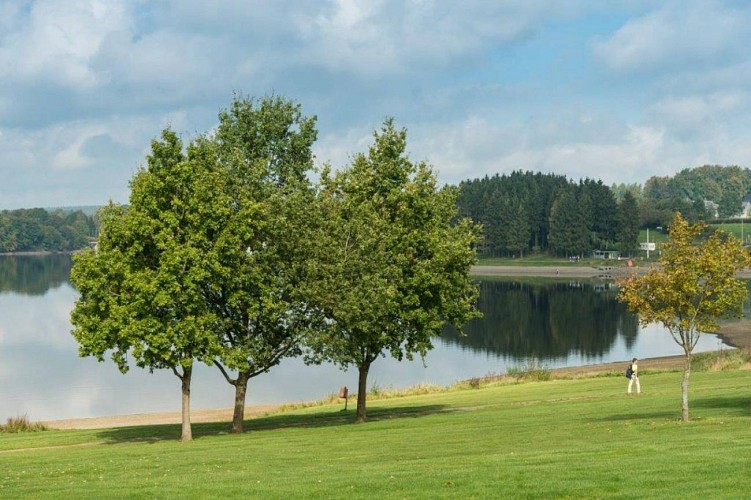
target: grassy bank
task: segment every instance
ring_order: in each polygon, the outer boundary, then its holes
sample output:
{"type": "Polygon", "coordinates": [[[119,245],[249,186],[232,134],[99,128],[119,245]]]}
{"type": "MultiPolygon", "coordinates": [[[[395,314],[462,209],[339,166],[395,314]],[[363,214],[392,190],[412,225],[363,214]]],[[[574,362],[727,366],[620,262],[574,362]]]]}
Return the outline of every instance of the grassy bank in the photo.
{"type": "Polygon", "coordinates": [[[250,432],[239,436],[224,435],[226,424],[195,424],[193,443],[178,443],[179,426],[154,426],[84,431],[49,431],[19,434],[0,434],[0,497],[137,497],[160,498],[251,497],[390,498],[585,497],[736,498],[748,495],[744,477],[749,469],[751,445],[751,370],[695,373],[691,380],[692,423],[680,424],[680,372],[642,374],[642,396],[625,397],[626,377],[618,376],[502,385],[374,401],[369,407],[370,423],[351,425],[352,412],[340,412],[341,405],[306,408],[252,420],[246,424],[250,432]]]}
{"type": "MultiPolygon", "coordinates": [[[[617,260],[611,259],[608,260],[595,258],[587,256],[576,261],[571,261],[564,257],[556,257],[548,255],[544,253],[534,253],[524,257],[495,257],[479,256],[477,264],[481,266],[505,266],[528,267],[587,267],[612,266],[625,267],[628,259],[617,260]]],[[[642,256],[633,259],[638,263],[643,263],[656,262],[657,258],[657,253],[652,251],[652,257],[649,261],[642,256]]]]}

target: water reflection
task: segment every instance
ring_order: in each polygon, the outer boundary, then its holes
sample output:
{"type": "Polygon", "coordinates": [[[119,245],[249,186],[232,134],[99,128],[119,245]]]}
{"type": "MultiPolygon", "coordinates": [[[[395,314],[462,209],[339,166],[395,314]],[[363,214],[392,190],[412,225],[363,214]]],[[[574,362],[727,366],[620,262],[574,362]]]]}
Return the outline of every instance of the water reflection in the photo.
{"type": "Polygon", "coordinates": [[[27,295],[43,295],[51,288],[55,288],[68,282],[72,265],[71,256],[66,254],[53,254],[51,255],[18,255],[0,256],[0,293],[11,292],[27,295]]]}
{"type": "Polygon", "coordinates": [[[627,311],[626,306],[616,300],[618,290],[612,283],[571,281],[565,282],[535,282],[492,280],[481,281],[478,307],[485,314],[483,318],[474,320],[466,327],[467,335],[462,337],[453,329],[447,328],[443,335],[447,341],[476,351],[518,358],[535,357],[539,359],[565,358],[573,354],[589,357],[603,356],[612,349],[620,336],[628,347],[634,346],[639,330],[637,317],[627,311]]]}

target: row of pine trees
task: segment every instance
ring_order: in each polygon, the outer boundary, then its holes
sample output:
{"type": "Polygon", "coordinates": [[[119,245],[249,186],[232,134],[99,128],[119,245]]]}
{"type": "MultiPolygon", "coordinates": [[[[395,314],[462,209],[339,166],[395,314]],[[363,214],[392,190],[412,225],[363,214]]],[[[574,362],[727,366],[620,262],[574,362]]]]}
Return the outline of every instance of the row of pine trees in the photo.
{"type": "Polygon", "coordinates": [[[611,189],[598,180],[586,179],[574,182],[561,175],[517,171],[507,175],[497,175],[461,182],[458,203],[460,214],[484,225],[484,236],[481,253],[490,256],[523,256],[531,251],[544,251],[557,256],[575,256],[587,254],[593,250],[618,250],[624,255],[633,254],[639,247],[638,236],[641,223],[638,200],[628,191],[618,201],[611,189]]]}

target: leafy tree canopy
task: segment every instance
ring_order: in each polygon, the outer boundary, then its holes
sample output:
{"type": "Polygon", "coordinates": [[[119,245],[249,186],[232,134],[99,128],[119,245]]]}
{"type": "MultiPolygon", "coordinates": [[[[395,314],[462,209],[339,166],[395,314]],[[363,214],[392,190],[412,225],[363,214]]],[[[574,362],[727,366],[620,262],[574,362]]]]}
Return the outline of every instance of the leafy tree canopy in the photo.
{"type": "Polygon", "coordinates": [[[738,239],[721,231],[708,231],[703,223],[690,224],[677,212],[670,228],[670,241],[664,245],[660,260],[660,267],[652,269],[645,276],[629,278],[621,283],[622,289],[620,297],[634,312],[638,313],[640,322],[644,325],[654,322],[662,323],[685,353],[686,362],[684,371],[682,415],[683,420],[688,420],[688,383],[691,366],[691,354],[702,332],[715,332],[718,328],[718,318],[731,313],[742,314],[742,304],[748,293],[745,283],[735,277],[736,272],[751,265],[751,257],[738,239]]]}
{"type": "Polygon", "coordinates": [[[74,336],[78,342],[80,355],[91,355],[102,361],[107,351],[123,373],[128,370],[130,359],[139,367],[150,369],[171,369],[182,382],[183,404],[183,440],[191,439],[189,412],[190,384],[194,359],[211,361],[218,349],[216,330],[218,319],[205,300],[207,282],[215,265],[214,239],[217,231],[216,214],[230,205],[222,190],[224,179],[216,169],[216,151],[210,142],[200,139],[191,144],[186,153],[181,140],[171,130],[165,130],[160,140],[154,140],[146,168],[138,172],[131,182],[130,206],[126,208],[112,204],[104,209],[98,248],[75,257],[71,278],[81,295],[71,315],[74,336]]]}
{"type": "Polygon", "coordinates": [[[367,155],[359,153],[353,160],[351,167],[332,174],[327,170],[323,171],[318,202],[322,213],[317,230],[319,302],[327,317],[329,326],[312,346],[309,358],[315,361],[329,360],[344,367],[354,364],[359,370],[357,421],[366,419],[367,374],[372,363],[387,352],[398,359],[415,355],[424,356],[432,347],[431,338],[439,334],[446,321],[460,327],[475,314],[476,286],[469,280],[469,268],[475,260],[473,245],[478,236],[478,229],[466,218],[451,224],[456,214],[455,201],[456,191],[452,188],[438,188],[435,176],[427,164],[411,162],[406,155],[406,130],[396,130],[392,119],[386,119],[367,155]]]}

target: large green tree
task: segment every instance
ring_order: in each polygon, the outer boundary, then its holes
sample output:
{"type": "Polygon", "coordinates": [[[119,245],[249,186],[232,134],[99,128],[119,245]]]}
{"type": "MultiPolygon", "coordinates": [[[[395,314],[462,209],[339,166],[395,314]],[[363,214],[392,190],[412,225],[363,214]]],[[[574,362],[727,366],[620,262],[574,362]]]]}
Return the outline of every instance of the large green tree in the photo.
{"type": "Polygon", "coordinates": [[[190,421],[190,390],[194,360],[199,359],[210,363],[218,349],[216,330],[219,318],[207,307],[205,295],[214,265],[214,239],[217,233],[216,210],[229,205],[222,195],[223,176],[216,169],[215,148],[206,140],[198,139],[185,152],[181,141],[174,132],[165,129],[160,140],[154,140],[146,167],[137,173],[131,182],[130,204],[127,208],[111,204],[103,210],[98,249],[85,252],[75,258],[71,279],[81,295],[72,312],[73,336],[79,342],[79,354],[94,356],[101,362],[108,351],[121,372],[127,372],[130,360],[143,369],[170,369],[181,380],[182,398],[182,440],[192,440],[190,421]]]}
{"type": "Polygon", "coordinates": [[[311,209],[314,194],[307,177],[313,166],[312,145],[316,138],[315,117],[303,116],[299,105],[284,98],[273,96],[255,100],[238,95],[230,108],[220,113],[220,121],[214,138],[221,164],[227,174],[231,208],[228,220],[217,241],[216,250],[219,256],[214,272],[212,286],[207,293],[211,308],[220,319],[221,328],[218,332],[222,352],[213,360],[229,384],[235,386],[235,401],[231,432],[242,432],[245,401],[249,379],[266,372],[285,357],[299,354],[301,343],[319,319],[307,294],[314,288],[306,284],[308,261],[314,254],[307,249],[309,218],[316,215],[311,209]]]}
{"type": "Polygon", "coordinates": [[[312,229],[317,235],[317,299],[326,316],[327,328],[311,342],[312,353],[309,359],[316,361],[329,360],[343,367],[356,366],[358,370],[357,421],[366,420],[367,378],[372,362],[389,352],[396,359],[424,356],[432,347],[432,338],[440,333],[446,321],[459,328],[475,314],[474,303],[477,291],[469,276],[469,271],[476,258],[473,246],[479,239],[478,227],[465,218],[452,225],[456,212],[454,188],[438,188],[434,173],[426,163],[412,163],[406,155],[406,130],[397,130],[392,120],[387,118],[368,153],[355,155],[351,167],[332,174],[326,169],[322,174],[318,201],[320,224],[312,229]]]}
{"type": "Polygon", "coordinates": [[[231,432],[242,432],[248,380],[278,364],[283,357],[299,354],[302,338],[308,335],[320,317],[305,294],[313,288],[304,284],[311,252],[306,249],[306,229],[316,212],[310,210],[314,193],[306,176],[312,168],[312,145],[316,137],[315,118],[303,117],[298,104],[274,95],[258,100],[236,96],[230,108],[220,113],[217,131],[194,142],[184,155],[178,137],[166,131],[162,142],[155,142],[148,169],[138,174],[132,184],[133,192],[128,210],[111,209],[105,214],[99,251],[82,257],[77,274],[81,289],[87,290],[74,317],[82,353],[101,356],[105,349],[115,349],[115,359],[126,369],[124,352],[134,351],[137,362],[150,368],[181,367],[184,390],[188,392],[193,358],[216,365],[236,392],[231,432]],[[117,295],[118,308],[101,309],[97,303],[109,300],[107,284],[152,283],[153,279],[165,280],[169,274],[171,294],[185,288],[186,292],[173,297],[164,291],[160,309],[144,294],[157,286],[117,295]],[[191,331],[180,334],[180,320],[200,326],[200,343],[191,343],[178,360],[176,345],[190,340],[191,331]],[[121,276],[107,276],[108,269],[120,269],[107,259],[122,259],[129,271],[121,276]],[[111,330],[97,329],[98,319],[105,319],[113,325],[111,330]],[[153,329],[139,330],[139,314],[153,329]],[[180,303],[189,302],[191,307],[182,312],[180,303]],[[132,334],[118,333],[118,328],[134,330],[132,334]],[[95,347],[88,347],[91,339],[97,339],[95,347]]]}
{"type": "Polygon", "coordinates": [[[744,282],[735,278],[737,271],[751,265],[751,257],[738,239],[722,231],[715,231],[706,236],[706,226],[702,223],[690,224],[677,212],[670,227],[670,241],[663,246],[659,267],[640,277],[631,277],[621,282],[621,293],[619,297],[628,307],[639,315],[639,321],[643,326],[657,321],[665,326],[675,341],[684,351],[685,359],[682,383],[682,420],[689,421],[688,387],[691,370],[692,352],[702,332],[713,332],[718,330],[717,319],[729,313],[742,314],[742,304],[748,293],[744,282]]]}

